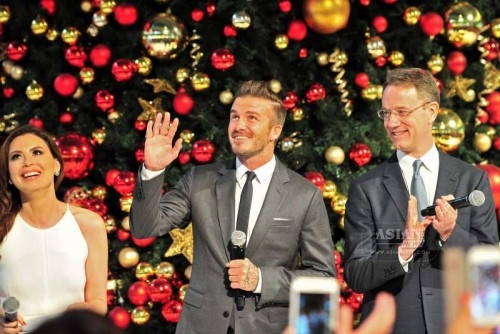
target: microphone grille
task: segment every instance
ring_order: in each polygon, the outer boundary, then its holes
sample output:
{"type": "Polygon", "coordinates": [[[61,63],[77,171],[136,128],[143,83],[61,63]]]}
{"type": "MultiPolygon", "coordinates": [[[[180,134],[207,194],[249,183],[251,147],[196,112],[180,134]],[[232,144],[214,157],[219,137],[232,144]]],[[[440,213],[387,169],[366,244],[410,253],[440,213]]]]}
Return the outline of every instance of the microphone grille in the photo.
{"type": "Polygon", "coordinates": [[[14,313],[18,311],[20,304],[17,298],[11,296],[11,297],[6,298],[3,302],[2,305],[3,308],[6,313],[14,313]]]}
{"type": "Polygon", "coordinates": [[[231,241],[233,245],[238,246],[243,246],[246,242],[246,235],[244,232],[237,230],[231,234],[231,241]]]}
{"type": "Polygon", "coordinates": [[[483,192],[479,190],[475,190],[471,192],[468,198],[469,203],[474,206],[481,206],[485,201],[485,196],[483,192]]]}

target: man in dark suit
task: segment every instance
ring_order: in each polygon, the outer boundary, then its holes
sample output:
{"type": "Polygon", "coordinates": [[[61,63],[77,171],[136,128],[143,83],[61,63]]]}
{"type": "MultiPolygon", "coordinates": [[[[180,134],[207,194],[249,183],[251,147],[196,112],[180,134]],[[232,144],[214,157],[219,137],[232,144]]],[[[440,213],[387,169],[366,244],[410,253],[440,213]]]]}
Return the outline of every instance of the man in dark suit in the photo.
{"type": "Polygon", "coordinates": [[[194,257],[191,276],[180,320],[177,326],[177,333],[195,334],[248,333],[281,333],[287,324],[288,316],[289,284],[293,278],[300,275],[313,276],[335,276],[332,235],[321,191],[302,176],[285,167],[274,155],[274,148],[281,133],[286,116],[286,111],[280,98],[270,90],[265,82],[252,81],[241,84],[231,108],[228,130],[229,140],[236,157],[226,161],[194,167],[162,196],[164,169],[176,159],[181,149],[181,139],[173,140],[179,121],[175,118],[171,123],[169,114],[157,114],[155,121],[148,122],[145,145],[145,162],[138,175],[130,217],[132,235],[138,237],[158,236],[192,222],[194,243],[194,257]],[[253,171],[257,177],[252,181],[253,193],[247,231],[246,256],[245,260],[231,260],[231,234],[235,230],[240,198],[247,177],[246,171],[253,171]],[[245,304],[243,310],[235,307],[235,290],[244,297],[245,304]]]}
{"type": "Polygon", "coordinates": [[[345,280],[352,289],[365,295],[362,310],[362,320],[372,311],[375,294],[380,291],[389,291],[395,296],[397,309],[394,333],[417,334],[444,334],[445,307],[443,300],[442,270],[440,260],[441,255],[448,247],[459,246],[467,249],[479,243],[498,244],[498,232],[492,193],[487,174],[474,166],[451,156],[437,149],[432,136],[432,125],[439,111],[440,94],[434,77],[427,70],[412,68],[389,71],[382,98],[382,108],[377,114],[382,118],[388,135],[397,151],[386,161],[351,183],[346,206],[345,227],[346,240],[345,251],[345,280]],[[466,196],[474,190],[480,190],[487,196],[484,205],[455,209],[447,202],[455,197],[466,196]],[[420,209],[433,204],[437,204],[435,216],[419,217],[420,209]]]}

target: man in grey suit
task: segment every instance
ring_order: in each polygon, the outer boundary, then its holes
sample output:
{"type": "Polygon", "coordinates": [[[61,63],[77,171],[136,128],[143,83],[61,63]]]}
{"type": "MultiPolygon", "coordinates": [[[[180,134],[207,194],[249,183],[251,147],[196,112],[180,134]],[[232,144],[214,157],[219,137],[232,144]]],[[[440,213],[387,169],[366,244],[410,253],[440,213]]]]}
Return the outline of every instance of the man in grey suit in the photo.
{"type": "Polygon", "coordinates": [[[437,149],[432,136],[432,125],[439,111],[440,94],[435,80],[431,73],[421,69],[397,69],[389,72],[382,98],[382,109],[377,113],[384,122],[384,126],[397,151],[386,161],[350,184],[346,206],[345,227],[346,240],[345,251],[345,280],[352,289],[365,295],[362,310],[362,320],[372,311],[375,294],[380,291],[390,291],[396,298],[396,318],[393,333],[418,334],[444,334],[445,307],[443,300],[442,270],[440,260],[442,254],[449,247],[458,246],[467,249],[479,243],[498,244],[498,231],[492,193],[487,174],[474,166],[451,156],[437,149]],[[466,196],[474,190],[480,190],[487,196],[484,205],[455,209],[447,202],[455,197],[466,196]],[[436,215],[419,218],[420,209],[436,204],[436,215]]]}
{"type": "Polygon", "coordinates": [[[335,276],[332,236],[322,192],[305,178],[284,166],[274,155],[274,148],[281,133],[286,116],[286,111],[280,98],[270,90],[266,82],[249,81],[242,84],[236,94],[230,113],[228,135],[235,158],[211,164],[195,166],[162,196],[162,188],[165,168],[177,158],[181,148],[181,138],[173,141],[179,122],[177,118],[171,122],[169,113],[159,115],[147,124],[145,147],[145,163],[141,167],[135,188],[130,218],[132,234],[137,237],[159,236],[192,222],[194,243],[194,258],[188,292],[185,296],[183,310],[175,333],[197,334],[253,333],[280,334],[287,325],[290,281],[297,276],[335,276]],[[235,230],[241,193],[247,178],[246,171],[253,171],[257,177],[251,181],[253,193],[248,223],[245,259],[231,260],[231,234],[235,230]],[[244,307],[236,309],[235,292],[244,298],[244,307]]]}

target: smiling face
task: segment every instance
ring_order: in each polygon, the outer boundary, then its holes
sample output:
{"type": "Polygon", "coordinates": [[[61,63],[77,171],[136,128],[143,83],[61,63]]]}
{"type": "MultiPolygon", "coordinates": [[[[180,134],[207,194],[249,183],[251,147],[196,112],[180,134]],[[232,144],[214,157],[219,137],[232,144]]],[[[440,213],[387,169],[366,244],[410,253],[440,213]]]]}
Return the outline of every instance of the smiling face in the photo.
{"type": "Polygon", "coordinates": [[[248,168],[254,169],[269,161],[272,158],[276,141],[281,133],[282,127],[277,121],[273,108],[273,104],[266,99],[252,96],[239,96],[233,103],[230,114],[230,121],[228,127],[228,133],[231,146],[233,151],[248,168]]]}
{"type": "Polygon", "coordinates": [[[21,193],[25,193],[47,188],[54,189],[54,175],[61,170],[61,166],[58,160],[52,154],[46,142],[35,134],[28,133],[20,136],[13,139],[9,147],[8,162],[10,179],[12,183],[21,193]]]}
{"type": "Polygon", "coordinates": [[[384,121],[384,126],[390,139],[396,148],[413,157],[419,158],[431,148],[434,142],[432,134],[432,124],[436,117],[439,107],[438,102],[431,102],[418,95],[415,87],[407,85],[390,85],[385,88],[382,98],[382,108],[386,110],[416,110],[405,116],[397,116],[393,115],[388,119],[384,121]],[[416,108],[422,105],[420,108],[416,108]]]}

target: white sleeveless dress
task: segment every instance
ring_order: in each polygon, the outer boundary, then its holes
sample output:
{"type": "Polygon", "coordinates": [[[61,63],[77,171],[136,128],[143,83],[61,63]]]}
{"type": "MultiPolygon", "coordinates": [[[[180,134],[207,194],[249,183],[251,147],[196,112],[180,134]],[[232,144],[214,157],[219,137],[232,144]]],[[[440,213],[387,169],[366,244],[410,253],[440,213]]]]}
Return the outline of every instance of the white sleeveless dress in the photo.
{"type": "Polygon", "coordinates": [[[68,206],[67,210],[61,220],[51,227],[46,229],[35,228],[25,222],[18,213],[15,219],[14,225],[0,246],[0,302],[10,296],[16,297],[20,303],[20,308],[18,312],[27,322],[26,331],[33,329],[43,321],[64,311],[72,303],[84,301],[84,290],[86,282],[85,265],[88,253],[87,244],[77,223],[68,206]]]}

